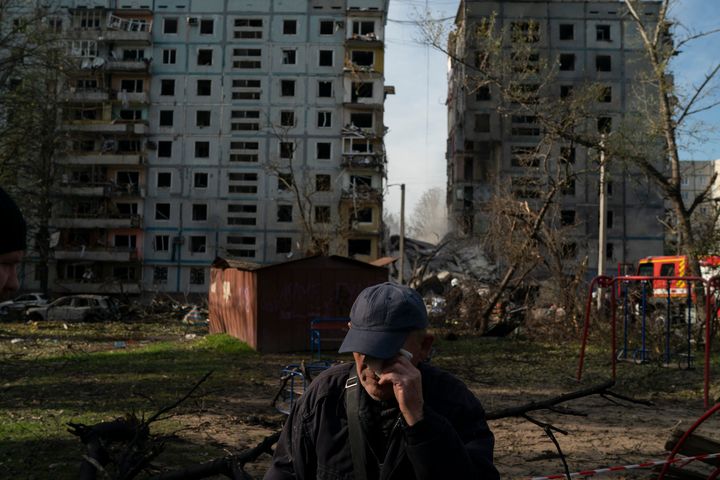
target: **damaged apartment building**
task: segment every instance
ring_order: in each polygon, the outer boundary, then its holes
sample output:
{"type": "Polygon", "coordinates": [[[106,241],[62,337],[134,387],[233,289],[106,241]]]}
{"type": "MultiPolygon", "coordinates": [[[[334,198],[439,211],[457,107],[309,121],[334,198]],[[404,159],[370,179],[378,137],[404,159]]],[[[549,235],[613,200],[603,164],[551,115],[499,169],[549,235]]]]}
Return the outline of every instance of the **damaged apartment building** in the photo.
{"type": "MultiPolygon", "coordinates": [[[[531,50],[527,58],[529,62],[545,59],[556,64],[556,77],[551,81],[524,76],[523,91],[558,99],[565,98],[587,81],[602,84],[602,94],[589,102],[597,117],[589,118],[585,127],[589,131],[611,135],[633,112],[634,90],[649,67],[643,59],[642,46],[632,19],[624,13],[622,2],[591,0],[462,0],[449,41],[452,57],[449,76],[447,165],[448,173],[448,205],[451,230],[464,235],[483,235],[488,225],[487,205],[493,196],[508,189],[519,201],[537,202],[549,185],[543,184],[540,158],[547,159],[549,165],[565,162],[576,172],[583,172],[562,188],[553,207],[561,225],[572,226],[562,245],[568,261],[581,261],[587,254],[589,274],[597,272],[599,213],[598,153],[575,144],[555,142],[548,151],[540,151],[544,132],[533,113],[512,110],[512,106],[500,99],[497,84],[473,85],[472,76],[482,67],[483,53],[477,35],[490,24],[498,31],[507,32],[506,45],[516,41],[515,35],[520,34],[531,50]]],[[[605,259],[609,274],[620,263],[631,263],[644,256],[663,254],[663,229],[658,220],[664,214],[663,199],[644,177],[624,168],[621,161],[610,161],[606,187],[607,209],[605,259]]],[[[643,21],[649,22],[657,16],[660,2],[642,2],[643,21]]],[[[505,47],[501,56],[511,57],[511,48],[505,47]]],[[[515,65],[509,72],[520,72],[515,65]]]]}
{"type": "Polygon", "coordinates": [[[67,152],[55,160],[63,168],[51,224],[53,242],[50,287],[57,293],[207,292],[210,265],[216,256],[267,264],[304,256],[320,245],[325,252],[370,261],[380,256],[383,187],[386,175],[384,100],[393,89],[384,85],[384,32],[390,0],[61,0],[51,22],[66,33],[69,52],[77,64],[67,95],[63,125],[72,140],[67,152]]]}

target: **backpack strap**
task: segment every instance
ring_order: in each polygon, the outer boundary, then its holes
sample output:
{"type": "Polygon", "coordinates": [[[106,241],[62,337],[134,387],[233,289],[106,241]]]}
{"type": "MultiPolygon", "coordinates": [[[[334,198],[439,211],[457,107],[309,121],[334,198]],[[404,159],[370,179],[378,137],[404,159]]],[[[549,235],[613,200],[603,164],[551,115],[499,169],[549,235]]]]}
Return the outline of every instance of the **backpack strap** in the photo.
{"type": "Polygon", "coordinates": [[[359,407],[360,393],[359,380],[357,376],[352,376],[347,379],[345,387],[345,400],[348,424],[349,440],[354,468],[354,478],[357,480],[367,480],[368,476],[367,465],[367,451],[363,433],[359,418],[359,407]]]}

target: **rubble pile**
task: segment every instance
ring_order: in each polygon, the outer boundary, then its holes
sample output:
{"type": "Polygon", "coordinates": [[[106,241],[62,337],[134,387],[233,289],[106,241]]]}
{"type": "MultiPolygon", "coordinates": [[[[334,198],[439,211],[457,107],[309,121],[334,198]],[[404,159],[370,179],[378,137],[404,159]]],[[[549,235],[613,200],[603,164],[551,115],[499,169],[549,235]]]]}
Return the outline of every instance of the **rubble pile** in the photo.
{"type": "Polygon", "coordinates": [[[131,321],[148,322],[181,322],[194,325],[199,324],[207,324],[208,312],[206,302],[201,305],[192,303],[179,301],[168,295],[156,295],[148,304],[137,303],[133,303],[126,306],[125,318],[131,321]]]}

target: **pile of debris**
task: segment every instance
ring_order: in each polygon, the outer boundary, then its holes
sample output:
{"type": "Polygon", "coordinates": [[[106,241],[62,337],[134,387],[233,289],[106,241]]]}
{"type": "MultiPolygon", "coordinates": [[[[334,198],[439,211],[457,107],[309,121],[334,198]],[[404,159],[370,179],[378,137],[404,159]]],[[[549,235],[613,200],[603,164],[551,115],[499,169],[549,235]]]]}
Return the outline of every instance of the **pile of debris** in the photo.
{"type": "Polygon", "coordinates": [[[126,311],[124,317],[132,321],[149,322],[153,323],[170,321],[186,323],[192,325],[207,324],[208,320],[208,310],[206,302],[191,303],[191,302],[182,302],[168,295],[162,294],[157,294],[148,304],[137,303],[133,303],[126,306],[126,311]]]}

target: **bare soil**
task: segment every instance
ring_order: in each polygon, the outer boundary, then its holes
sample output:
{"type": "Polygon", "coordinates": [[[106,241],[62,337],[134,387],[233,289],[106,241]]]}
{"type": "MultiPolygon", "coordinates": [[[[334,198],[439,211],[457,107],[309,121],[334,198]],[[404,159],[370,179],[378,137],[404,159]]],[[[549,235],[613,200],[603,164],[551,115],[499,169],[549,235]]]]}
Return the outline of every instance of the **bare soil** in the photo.
{"type": "MultiPolygon", "coordinates": [[[[309,354],[263,355],[223,344],[213,344],[201,329],[178,325],[49,325],[1,324],[0,331],[0,470],[15,478],[77,478],[77,466],[83,452],[79,441],[65,432],[65,421],[81,421],[87,423],[113,419],[131,411],[146,415],[179,397],[209,369],[215,372],[196,397],[177,408],[177,415],[152,427],[166,443],[165,451],[153,464],[159,469],[170,469],[246,450],[280,428],[285,417],[269,404],[280,383],[281,366],[310,359],[309,354]]],[[[564,404],[575,416],[544,410],[530,416],[566,431],[568,435],[555,433],[572,472],[665,458],[665,442],[675,427],[689,427],[704,411],[702,399],[702,369],[661,368],[655,361],[644,365],[620,363],[614,392],[654,402],[651,407],[593,396],[564,404]]],[[[582,382],[575,381],[578,347],[576,341],[532,342],[521,339],[490,340],[465,335],[454,342],[439,337],[433,363],[459,376],[481,400],[487,412],[500,410],[602,383],[610,377],[609,352],[596,340],[588,355],[586,372],[582,382]]],[[[542,429],[524,419],[508,418],[489,422],[496,438],[495,459],[502,478],[522,478],[563,473],[563,466],[554,446],[542,429]]],[[[246,470],[260,479],[271,458],[266,455],[246,470]]],[[[702,430],[706,435],[718,437],[719,420],[711,419],[702,430]]],[[[638,471],[637,475],[615,474],[615,478],[652,477],[649,471],[638,471]]],[[[712,398],[717,398],[717,382],[713,382],[712,398]]]]}
{"type": "MultiPolygon", "coordinates": [[[[571,414],[562,414],[545,410],[530,414],[533,418],[566,431],[567,435],[555,433],[571,472],[612,466],[627,465],[666,458],[665,444],[674,428],[688,428],[703,413],[701,368],[686,370],[663,368],[654,363],[643,365],[622,362],[618,367],[618,382],[612,391],[653,403],[649,406],[594,395],[562,404],[571,414]]],[[[490,341],[477,338],[466,338],[457,343],[441,341],[435,363],[459,376],[481,400],[488,412],[546,399],[602,382],[611,376],[606,352],[590,356],[588,378],[579,384],[574,378],[577,359],[573,347],[560,348],[509,340],[490,341]]],[[[495,461],[502,478],[526,478],[564,473],[564,467],[555,447],[541,428],[523,418],[507,418],[489,422],[496,438],[495,461]]],[[[252,446],[274,431],[274,427],[282,420],[253,395],[243,395],[239,391],[229,399],[235,414],[229,429],[227,410],[220,415],[204,415],[202,419],[211,425],[202,433],[219,444],[252,446]]],[[[653,470],[634,470],[613,474],[613,478],[652,478],[653,470]]],[[[720,419],[711,418],[699,432],[719,438],[720,419]]],[[[269,461],[267,456],[248,470],[261,477],[269,461]]],[[[269,389],[277,384],[270,371],[269,389]]]]}

